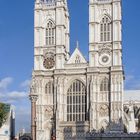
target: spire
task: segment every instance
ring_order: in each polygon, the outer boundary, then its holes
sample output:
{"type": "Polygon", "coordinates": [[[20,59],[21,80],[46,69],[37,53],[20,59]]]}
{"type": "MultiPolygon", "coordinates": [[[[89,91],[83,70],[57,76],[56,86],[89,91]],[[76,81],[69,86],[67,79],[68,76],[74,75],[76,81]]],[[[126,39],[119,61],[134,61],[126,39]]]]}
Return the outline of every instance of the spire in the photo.
{"type": "Polygon", "coordinates": [[[67,0],[64,0],[64,1],[67,6],[67,0]]]}
{"type": "Polygon", "coordinates": [[[79,44],[78,39],[76,43],[76,48],[79,48],[79,44]]]}

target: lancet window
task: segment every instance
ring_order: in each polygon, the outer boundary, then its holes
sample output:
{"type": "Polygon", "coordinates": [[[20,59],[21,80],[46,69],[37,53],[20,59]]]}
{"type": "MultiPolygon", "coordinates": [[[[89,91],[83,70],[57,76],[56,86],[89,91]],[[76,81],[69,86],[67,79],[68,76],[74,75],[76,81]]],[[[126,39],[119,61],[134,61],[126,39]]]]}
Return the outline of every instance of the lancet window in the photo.
{"type": "Polygon", "coordinates": [[[45,93],[49,95],[53,94],[53,83],[51,81],[47,83],[45,89],[45,93]]]}
{"type": "Polygon", "coordinates": [[[101,42],[106,41],[111,41],[111,37],[112,33],[111,35],[112,30],[112,26],[110,18],[106,16],[105,15],[102,19],[101,23],[100,24],[100,38],[101,42]]]}
{"type": "Polygon", "coordinates": [[[101,101],[108,101],[108,100],[109,96],[108,98],[109,92],[109,80],[106,78],[105,78],[101,81],[100,88],[100,97],[101,101]]]}
{"type": "Polygon", "coordinates": [[[52,21],[50,21],[47,23],[46,34],[46,45],[55,45],[55,27],[52,21]]]}

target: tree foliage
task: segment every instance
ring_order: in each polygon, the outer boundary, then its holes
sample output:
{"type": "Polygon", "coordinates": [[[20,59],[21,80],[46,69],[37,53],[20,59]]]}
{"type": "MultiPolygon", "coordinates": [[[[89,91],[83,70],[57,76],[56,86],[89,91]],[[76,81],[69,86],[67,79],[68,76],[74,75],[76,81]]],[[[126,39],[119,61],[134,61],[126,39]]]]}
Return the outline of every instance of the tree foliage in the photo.
{"type": "Polygon", "coordinates": [[[0,128],[3,124],[3,122],[4,124],[7,118],[7,110],[5,108],[5,104],[1,103],[0,104],[0,128]]]}

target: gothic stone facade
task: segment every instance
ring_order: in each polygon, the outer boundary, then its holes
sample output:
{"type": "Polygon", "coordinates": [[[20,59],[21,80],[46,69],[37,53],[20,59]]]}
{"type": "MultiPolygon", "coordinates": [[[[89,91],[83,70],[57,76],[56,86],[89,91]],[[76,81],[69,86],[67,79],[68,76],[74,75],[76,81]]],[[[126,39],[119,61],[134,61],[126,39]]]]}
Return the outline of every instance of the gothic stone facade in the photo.
{"type": "Polygon", "coordinates": [[[69,14],[67,4],[67,0],[35,0],[34,23],[34,65],[32,85],[31,96],[38,96],[37,102],[31,107],[36,107],[36,110],[32,111],[35,116],[32,117],[36,123],[36,134],[37,140],[50,140],[53,134],[57,140],[77,139],[82,136],[80,139],[85,139],[85,133],[92,130],[100,131],[102,129],[107,127],[109,122],[113,122],[118,123],[123,117],[123,81],[124,77],[123,73],[122,60],[121,18],[121,0],[89,0],[89,42],[86,43],[89,44],[89,61],[86,60],[80,50],[77,42],[76,48],[72,55],[70,55],[70,47],[69,14]]]}

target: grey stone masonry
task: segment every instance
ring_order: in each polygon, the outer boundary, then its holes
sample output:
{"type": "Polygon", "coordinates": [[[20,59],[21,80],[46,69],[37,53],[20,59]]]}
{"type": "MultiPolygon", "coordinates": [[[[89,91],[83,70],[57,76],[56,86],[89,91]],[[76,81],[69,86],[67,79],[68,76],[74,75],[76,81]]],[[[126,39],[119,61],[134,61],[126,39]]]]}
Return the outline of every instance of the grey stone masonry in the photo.
{"type": "Polygon", "coordinates": [[[85,139],[90,140],[140,140],[140,133],[129,133],[131,134],[123,133],[88,133],[87,136],[87,138],[85,139]]]}

